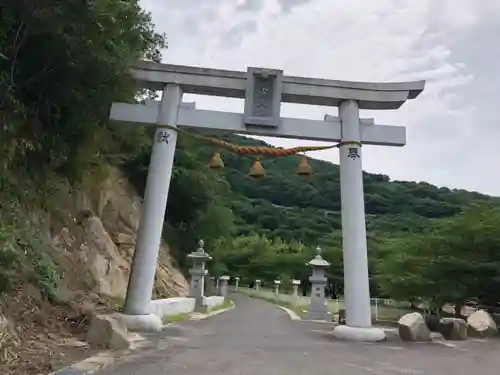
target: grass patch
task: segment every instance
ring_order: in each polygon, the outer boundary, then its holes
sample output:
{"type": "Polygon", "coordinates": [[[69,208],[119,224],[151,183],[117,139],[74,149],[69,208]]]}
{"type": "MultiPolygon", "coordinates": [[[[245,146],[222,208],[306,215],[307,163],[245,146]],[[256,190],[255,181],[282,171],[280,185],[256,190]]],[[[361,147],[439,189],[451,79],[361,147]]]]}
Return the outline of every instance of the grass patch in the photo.
{"type": "Polygon", "coordinates": [[[163,316],[162,320],[163,324],[168,324],[183,321],[189,318],[191,314],[187,313],[182,313],[180,314],[171,315],[167,316],[163,316]]]}
{"type": "Polygon", "coordinates": [[[269,295],[251,291],[246,291],[240,290],[237,292],[243,294],[253,298],[257,298],[268,302],[277,305],[281,306],[293,311],[298,315],[300,315],[305,307],[301,305],[287,300],[282,298],[276,297],[269,295]]]}
{"type": "Polygon", "coordinates": [[[306,308],[302,306],[285,301],[277,299],[263,297],[257,296],[250,296],[252,297],[261,299],[274,304],[280,306],[284,307],[294,312],[298,315],[300,316],[306,308]]]}
{"type": "Polygon", "coordinates": [[[403,315],[414,312],[421,312],[416,309],[404,308],[397,307],[379,306],[378,309],[377,320],[393,322],[397,322],[403,315]]]}
{"type": "Polygon", "coordinates": [[[0,220],[0,293],[7,293],[15,289],[24,281],[26,281],[37,287],[43,297],[50,302],[55,302],[58,292],[61,275],[61,269],[47,253],[47,245],[40,240],[41,235],[35,230],[28,231],[25,233],[18,230],[12,226],[4,225],[0,220]]]}
{"type": "MultiPolygon", "coordinates": [[[[240,289],[239,288],[238,293],[254,298],[257,298],[278,305],[285,307],[293,311],[299,315],[305,310],[307,310],[309,303],[309,298],[301,296],[297,297],[287,294],[280,294],[276,295],[273,291],[267,290],[258,290],[260,291],[240,289]]],[[[375,316],[375,312],[377,312],[377,320],[392,322],[398,321],[400,317],[415,310],[406,307],[390,306],[379,304],[376,309],[372,304],[372,315],[375,316]]],[[[328,311],[335,315],[338,314],[339,310],[345,308],[343,301],[332,300],[328,300],[328,311]]]]}
{"type": "MultiPolygon", "coordinates": [[[[177,322],[183,321],[188,319],[191,317],[191,313],[182,313],[178,314],[165,316],[161,319],[164,325],[177,322]]],[[[208,313],[210,313],[228,308],[233,306],[234,305],[232,301],[230,300],[226,300],[221,304],[209,310],[208,313]]]]}
{"type": "Polygon", "coordinates": [[[213,312],[225,309],[233,306],[234,305],[233,301],[225,299],[223,303],[209,310],[209,312],[213,312]]]}

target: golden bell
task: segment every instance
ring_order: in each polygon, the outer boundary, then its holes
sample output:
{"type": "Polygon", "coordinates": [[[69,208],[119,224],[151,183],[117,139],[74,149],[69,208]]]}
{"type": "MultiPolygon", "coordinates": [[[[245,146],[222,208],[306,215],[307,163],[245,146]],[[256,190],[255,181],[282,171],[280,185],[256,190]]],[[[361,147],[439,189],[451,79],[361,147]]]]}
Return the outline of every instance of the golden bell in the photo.
{"type": "Polygon", "coordinates": [[[297,175],[302,176],[310,176],[312,173],[312,169],[308,163],[307,158],[305,155],[301,157],[301,160],[297,170],[297,175]]]}
{"type": "Polygon", "coordinates": [[[209,164],[209,167],[212,169],[220,169],[224,167],[224,164],[221,158],[220,152],[215,152],[209,164]]]}
{"type": "Polygon", "coordinates": [[[248,174],[250,177],[258,179],[259,178],[261,178],[265,176],[265,171],[259,159],[256,159],[253,163],[248,174]]]}

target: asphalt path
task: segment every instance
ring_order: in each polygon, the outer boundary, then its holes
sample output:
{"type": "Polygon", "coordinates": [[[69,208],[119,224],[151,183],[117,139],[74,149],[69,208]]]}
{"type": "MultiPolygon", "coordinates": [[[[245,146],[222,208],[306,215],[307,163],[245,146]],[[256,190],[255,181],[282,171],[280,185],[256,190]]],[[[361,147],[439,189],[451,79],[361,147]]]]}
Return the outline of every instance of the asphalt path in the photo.
{"type": "Polygon", "coordinates": [[[326,324],[314,324],[292,321],[286,312],[272,304],[256,299],[237,295],[231,297],[237,306],[232,310],[203,320],[177,323],[166,329],[160,334],[156,334],[157,348],[135,356],[128,360],[98,373],[102,375],[223,375],[334,375],[394,375],[398,374],[427,375],[464,375],[476,372],[482,375],[498,374],[500,367],[500,340],[470,340],[459,342],[403,343],[394,338],[382,343],[356,343],[335,341],[331,335],[331,327],[326,324]]]}

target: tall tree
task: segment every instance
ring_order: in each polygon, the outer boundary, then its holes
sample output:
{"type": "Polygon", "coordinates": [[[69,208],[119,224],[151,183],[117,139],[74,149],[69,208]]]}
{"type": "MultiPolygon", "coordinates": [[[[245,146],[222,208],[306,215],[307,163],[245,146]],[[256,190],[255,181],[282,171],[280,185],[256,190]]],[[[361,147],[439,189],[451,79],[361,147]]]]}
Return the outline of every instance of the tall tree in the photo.
{"type": "Polygon", "coordinates": [[[378,279],[383,290],[393,298],[420,300],[428,301],[438,307],[446,303],[454,303],[459,309],[467,299],[476,298],[486,304],[496,304],[500,299],[500,227],[500,210],[483,205],[474,205],[452,218],[439,221],[428,232],[389,241],[387,250],[391,255],[378,264],[378,279]]]}
{"type": "Polygon", "coordinates": [[[112,135],[107,131],[109,103],[118,99],[131,99],[135,88],[124,73],[131,63],[141,57],[156,60],[160,59],[160,49],[166,46],[164,35],[155,33],[150,15],[140,8],[138,0],[121,1],[113,0],[3,0],[1,8],[0,43],[0,144],[3,166],[21,165],[54,167],[72,177],[82,166],[96,158],[102,147],[111,141],[112,135]]]}

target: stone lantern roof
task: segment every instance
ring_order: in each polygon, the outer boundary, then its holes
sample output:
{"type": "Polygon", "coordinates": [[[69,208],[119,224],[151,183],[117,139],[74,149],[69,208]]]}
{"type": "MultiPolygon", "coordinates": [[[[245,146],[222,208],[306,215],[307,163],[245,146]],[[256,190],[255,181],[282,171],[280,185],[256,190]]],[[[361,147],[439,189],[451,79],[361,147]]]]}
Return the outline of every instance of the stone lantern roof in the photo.
{"type": "Polygon", "coordinates": [[[318,246],[316,249],[316,256],[310,261],[306,264],[315,267],[326,267],[330,266],[330,263],[323,259],[321,255],[321,248],[318,246]]]}
{"type": "Polygon", "coordinates": [[[200,240],[198,249],[196,251],[189,254],[188,253],[188,258],[189,258],[193,260],[209,260],[213,258],[210,255],[204,251],[204,241],[202,240],[200,240]]]}

